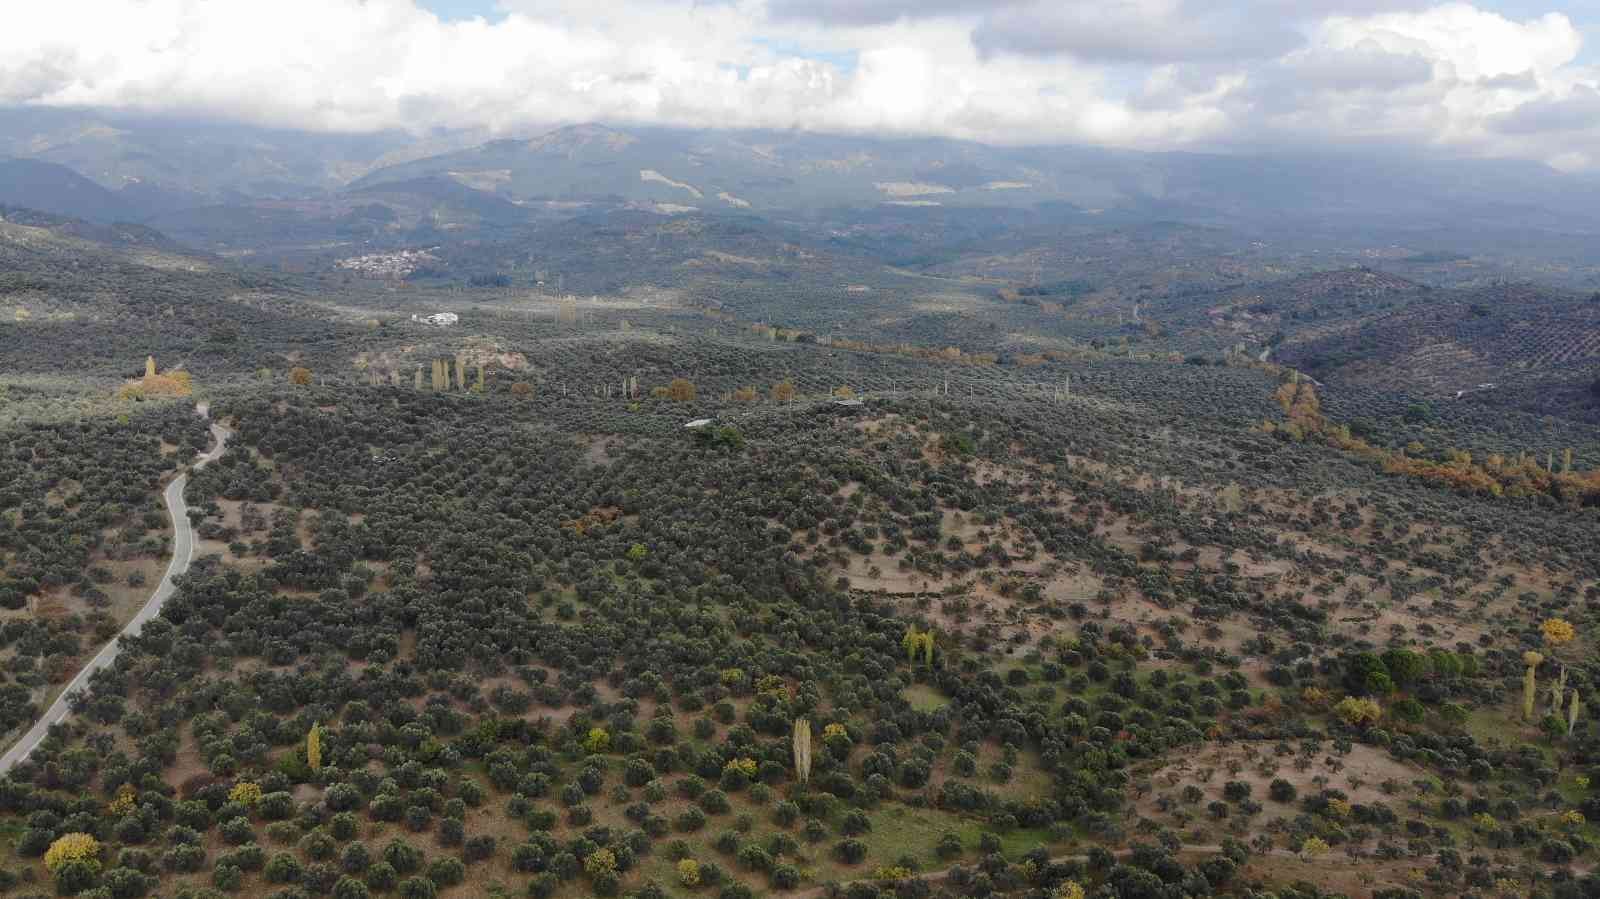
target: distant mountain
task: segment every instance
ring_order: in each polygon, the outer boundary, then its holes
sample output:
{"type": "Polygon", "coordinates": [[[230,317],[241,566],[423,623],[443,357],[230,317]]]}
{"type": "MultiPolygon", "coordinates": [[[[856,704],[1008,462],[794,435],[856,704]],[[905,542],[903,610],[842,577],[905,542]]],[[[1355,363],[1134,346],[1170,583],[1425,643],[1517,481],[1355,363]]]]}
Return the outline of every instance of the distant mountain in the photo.
{"type": "Polygon", "coordinates": [[[138,117],[88,110],[0,108],[0,155],[63,164],[110,190],[128,194],[131,203],[142,210],[156,211],[266,199],[303,199],[341,188],[374,167],[465,145],[474,139],[458,135],[416,136],[395,132],[368,134],[328,134],[277,130],[217,122],[138,117]]]}
{"type": "Polygon", "coordinates": [[[515,199],[630,203],[669,210],[733,211],[818,210],[837,207],[1031,206],[1042,202],[1115,203],[1129,195],[1107,166],[1105,152],[1070,148],[1055,151],[1056,170],[1049,171],[1032,164],[1031,153],[942,140],[881,140],[794,133],[615,129],[595,124],[562,128],[531,140],[499,140],[471,149],[379,169],[356,182],[357,187],[430,175],[447,177],[515,199]]]}
{"type": "Polygon", "coordinates": [[[0,204],[27,208],[104,223],[139,218],[139,212],[124,199],[65,166],[28,159],[0,159],[0,204]]]}
{"type": "Polygon", "coordinates": [[[543,215],[540,209],[525,207],[494,193],[476,190],[444,176],[424,176],[407,180],[381,183],[299,200],[266,200],[182,208],[156,214],[147,221],[187,243],[216,253],[247,252],[281,257],[359,249],[364,251],[418,244],[506,236],[502,232],[535,222],[543,215]]]}
{"type": "Polygon", "coordinates": [[[583,125],[559,129],[532,140],[496,140],[477,147],[378,169],[355,182],[360,187],[427,176],[444,177],[512,199],[617,202],[672,209],[773,212],[876,208],[1029,208],[1059,203],[1094,212],[1114,210],[1154,218],[1270,229],[1289,223],[1373,229],[1476,228],[1491,230],[1528,228],[1600,233],[1600,185],[1528,162],[1313,155],[1258,157],[1139,152],[1073,147],[1008,148],[941,139],[884,139],[781,132],[687,131],[583,125]]]}
{"type": "Polygon", "coordinates": [[[353,203],[382,204],[400,217],[409,217],[419,223],[424,218],[446,225],[464,226],[468,224],[506,225],[525,223],[533,217],[530,211],[500,195],[468,186],[455,179],[443,176],[425,176],[414,179],[379,183],[354,188],[342,194],[343,199],[353,203]]]}
{"type": "Polygon", "coordinates": [[[995,275],[1021,264],[1026,274],[1071,281],[1084,261],[1073,248],[1073,235],[1160,223],[1219,228],[1235,250],[1260,240],[1275,252],[1358,252],[1376,246],[1442,247],[1506,265],[1538,260],[1524,271],[1579,286],[1589,277],[1600,227],[1600,181],[1572,177],[1533,163],[1348,154],[1285,154],[1250,157],[1061,146],[1001,147],[942,139],[895,139],[793,132],[690,130],[586,124],[563,127],[532,138],[480,141],[469,133],[326,135],[187,121],[139,119],[87,111],[0,109],[0,150],[27,165],[57,164],[73,170],[12,168],[0,200],[104,222],[123,218],[148,222],[186,243],[220,252],[266,254],[346,243],[364,248],[504,237],[507,229],[605,211],[766,217],[813,227],[862,249],[877,246],[894,265],[938,266],[958,255],[989,260],[995,275]]]}

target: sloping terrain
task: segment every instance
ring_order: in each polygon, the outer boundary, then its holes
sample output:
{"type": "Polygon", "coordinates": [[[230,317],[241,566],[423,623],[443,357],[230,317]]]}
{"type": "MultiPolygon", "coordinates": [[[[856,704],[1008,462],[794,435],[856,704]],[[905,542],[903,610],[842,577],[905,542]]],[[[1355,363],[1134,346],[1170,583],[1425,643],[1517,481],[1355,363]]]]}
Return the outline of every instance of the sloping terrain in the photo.
{"type": "Polygon", "coordinates": [[[103,380],[137,376],[145,356],[157,355],[163,367],[186,368],[199,376],[246,365],[273,368],[283,364],[296,343],[333,338],[340,331],[324,314],[299,302],[283,282],[233,269],[215,259],[191,254],[159,233],[140,226],[98,226],[28,211],[6,210],[0,217],[0,312],[6,327],[0,334],[0,368],[13,372],[62,370],[68,376],[103,380]]]}
{"type": "Polygon", "coordinates": [[[1333,327],[1314,327],[1289,339],[1278,350],[1279,357],[1334,385],[1405,390],[1416,395],[1447,401],[1470,395],[1476,401],[1509,405],[1550,414],[1592,416],[1597,397],[1591,390],[1600,358],[1600,302],[1592,297],[1576,297],[1521,283],[1473,291],[1435,292],[1396,311],[1355,319],[1333,327]]]}
{"type": "Polygon", "coordinates": [[[0,205],[31,208],[49,213],[104,223],[134,220],[140,212],[126,200],[65,166],[28,159],[0,159],[0,205]]]}

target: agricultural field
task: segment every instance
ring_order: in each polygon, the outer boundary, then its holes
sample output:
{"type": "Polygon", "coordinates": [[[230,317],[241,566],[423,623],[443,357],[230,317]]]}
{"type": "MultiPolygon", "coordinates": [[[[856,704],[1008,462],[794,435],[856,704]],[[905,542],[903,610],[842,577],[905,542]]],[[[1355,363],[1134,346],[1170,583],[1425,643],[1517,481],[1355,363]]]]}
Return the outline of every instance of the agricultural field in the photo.
{"type": "Polygon", "coordinates": [[[403,279],[308,253],[268,271],[56,217],[12,214],[0,226],[0,518],[0,732],[13,744],[147,597],[174,550],[160,491],[182,471],[197,548],[170,601],[71,702],[72,714],[0,780],[0,893],[113,898],[757,897],[1584,896],[1600,893],[1600,735],[1590,714],[1600,607],[1600,449],[1587,410],[1440,398],[1449,384],[1512,372],[1576,385],[1589,370],[1588,299],[1550,289],[1437,287],[1374,268],[1307,269],[1299,256],[1234,254],[1212,230],[1152,225],[1083,237],[1072,260],[1029,252],[1023,232],[1002,255],[941,249],[939,266],[887,255],[897,218],[826,240],[782,224],[629,211],[543,227],[538,261],[488,237],[441,246],[403,279]],[[189,470],[210,439],[196,403],[233,434],[217,461],[189,470]]]}

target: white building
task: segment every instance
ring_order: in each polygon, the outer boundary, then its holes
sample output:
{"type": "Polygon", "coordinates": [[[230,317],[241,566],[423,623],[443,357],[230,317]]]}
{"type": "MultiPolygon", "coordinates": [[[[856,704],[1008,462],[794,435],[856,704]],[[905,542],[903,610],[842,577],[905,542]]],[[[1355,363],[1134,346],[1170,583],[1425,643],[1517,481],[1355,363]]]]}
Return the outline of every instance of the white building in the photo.
{"type": "Polygon", "coordinates": [[[449,326],[457,324],[459,320],[458,314],[450,312],[442,312],[423,317],[413,314],[411,318],[411,321],[438,326],[449,326]]]}

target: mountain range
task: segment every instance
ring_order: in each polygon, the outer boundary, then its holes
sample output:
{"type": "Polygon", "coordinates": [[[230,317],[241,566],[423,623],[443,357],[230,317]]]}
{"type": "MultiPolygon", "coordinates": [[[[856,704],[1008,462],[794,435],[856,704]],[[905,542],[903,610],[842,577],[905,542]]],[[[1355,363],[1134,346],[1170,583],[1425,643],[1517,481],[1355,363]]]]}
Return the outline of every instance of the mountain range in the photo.
{"type": "Polygon", "coordinates": [[[1167,219],[1271,233],[1291,223],[1321,230],[1501,232],[1531,230],[1588,235],[1600,229],[1600,184],[1532,163],[1438,158],[1306,155],[1242,156],[1145,152],[1081,147],[1002,147],[940,139],[889,139],[788,132],[701,131],[573,125],[524,139],[478,140],[482,135],[325,135],[203,123],[109,118],[90,112],[11,110],[0,115],[0,202],[101,221],[132,219],[153,224],[203,208],[222,207],[245,219],[289,215],[331,222],[380,195],[401,222],[431,219],[457,231],[597,207],[627,206],[664,213],[748,214],[823,219],[897,210],[973,209],[1047,211],[1068,215],[1167,219]]]}

